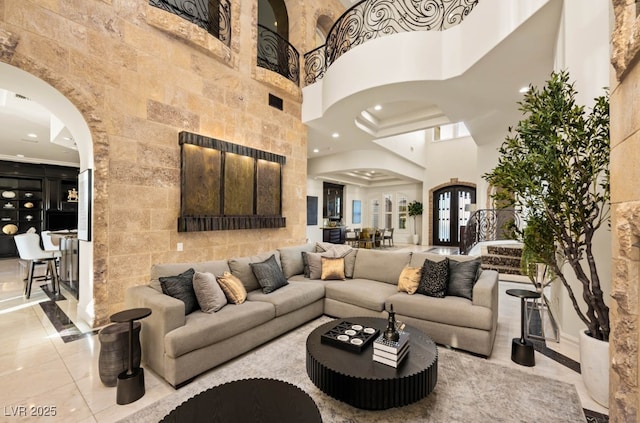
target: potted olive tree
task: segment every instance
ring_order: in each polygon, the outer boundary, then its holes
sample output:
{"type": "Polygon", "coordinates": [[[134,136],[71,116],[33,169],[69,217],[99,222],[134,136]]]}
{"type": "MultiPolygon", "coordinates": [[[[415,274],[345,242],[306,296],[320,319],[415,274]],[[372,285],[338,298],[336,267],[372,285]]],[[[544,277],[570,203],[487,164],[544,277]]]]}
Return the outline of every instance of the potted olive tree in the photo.
{"type": "MultiPolygon", "coordinates": [[[[610,329],[609,309],[605,302],[593,248],[593,241],[596,231],[608,225],[610,209],[609,162],[610,153],[609,138],[609,111],[608,92],[596,98],[594,105],[589,112],[575,101],[576,91],[566,71],[552,73],[545,86],[541,89],[531,86],[518,106],[525,116],[514,128],[509,128],[509,134],[499,150],[501,155],[495,168],[483,177],[498,189],[494,199],[507,202],[524,211],[529,235],[522,238],[526,248],[533,252],[536,258],[548,266],[556,278],[562,282],[577,314],[587,328],[581,339],[582,375],[589,390],[588,370],[592,365],[584,363],[590,353],[603,355],[608,375],[608,341],[610,329]],[[580,284],[578,288],[572,287],[565,272],[571,268],[580,284]],[[584,346],[583,337],[593,341],[603,346],[584,346]]],[[[589,391],[594,398],[602,404],[608,400],[608,390],[605,394],[589,391]]],[[[598,380],[600,387],[608,387],[608,380],[598,380]]]]}
{"type": "Polygon", "coordinates": [[[414,230],[413,239],[413,243],[417,245],[419,244],[419,236],[417,232],[417,227],[416,216],[422,215],[423,211],[423,205],[421,202],[414,200],[408,204],[408,215],[413,218],[413,224],[414,230]]]}

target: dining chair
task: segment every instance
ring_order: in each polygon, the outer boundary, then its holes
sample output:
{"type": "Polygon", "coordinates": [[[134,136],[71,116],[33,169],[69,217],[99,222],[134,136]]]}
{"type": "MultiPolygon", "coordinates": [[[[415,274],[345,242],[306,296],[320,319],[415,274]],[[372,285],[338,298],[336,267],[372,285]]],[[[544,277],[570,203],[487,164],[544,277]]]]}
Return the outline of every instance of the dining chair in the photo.
{"type": "Polygon", "coordinates": [[[13,236],[19,253],[20,258],[28,262],[28,276],[24,294],[28,300],[30,297],[34,276],[35,267],[38,265],[47,265],[52,279],[52,291],[54,294],[59,291],[60,287],[56,264],[56,259],[61,256],[60,252],[50,251],[43,250],[40,245],[40,236],[36,233],[26,233],[13,236]]]}
{"type": "Polygon", "coordinates": [[[385,228],[383,234],[382,241],[383,247],[387,242],[389,243],[389,247],[393,246],[393,236],[394,228],[385,228]]]}

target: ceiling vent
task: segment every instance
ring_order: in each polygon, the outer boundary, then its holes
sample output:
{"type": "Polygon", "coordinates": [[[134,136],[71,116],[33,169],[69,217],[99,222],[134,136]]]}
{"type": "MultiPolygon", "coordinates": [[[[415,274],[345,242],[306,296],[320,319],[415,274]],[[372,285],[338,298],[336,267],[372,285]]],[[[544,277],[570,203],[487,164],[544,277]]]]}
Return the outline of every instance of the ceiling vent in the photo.
{"type": "Polygon", "coordinates": [[[15,93],[15,98],[22,100],[32,101],[31,100],[31,99],[27,97],[17,93],[15,93]]]}

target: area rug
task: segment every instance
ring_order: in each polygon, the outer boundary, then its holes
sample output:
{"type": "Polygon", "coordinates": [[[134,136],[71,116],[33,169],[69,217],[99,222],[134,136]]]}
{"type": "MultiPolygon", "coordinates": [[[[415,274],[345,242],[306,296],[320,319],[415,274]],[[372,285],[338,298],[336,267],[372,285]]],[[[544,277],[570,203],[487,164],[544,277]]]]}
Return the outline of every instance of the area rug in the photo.
{"type": "Polygon", "coordinates": [[[561,422],[585,422],[585,416],[576,390],[573,385],[494,364],[481,358],[439,347],[438,381],[435,390],[423,400],[407,406],[380,411],[361,410],[331,398],[315,387],[306,374],[305,359],[305,341],[312,329],[332,319],[323,316],[292,331],[199,377],[173,394],[125,418],[121,422],[157,422],[181,403],[206,389],[234,380],[246,378],[275,378],[294,384],[309,394],[315,401],[325,423],[336,422],[350,423],[359,422],[561,422]]]}

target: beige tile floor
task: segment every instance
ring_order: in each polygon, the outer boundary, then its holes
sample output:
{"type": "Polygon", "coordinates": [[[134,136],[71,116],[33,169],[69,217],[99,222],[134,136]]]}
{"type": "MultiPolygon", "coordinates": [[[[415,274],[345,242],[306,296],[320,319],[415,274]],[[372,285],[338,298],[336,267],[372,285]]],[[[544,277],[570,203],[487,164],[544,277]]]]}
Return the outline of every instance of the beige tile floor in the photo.
{"type": "MultiPolygon", "coordinates": [[[[23,283],[20,279],[17,260],[5,259],[0,261],[0,331],[2,338],[0,345],[0,421],[35,421],[40,420],[70,422],[113,422],[163,398],[172,394],[174,390],[149,369],[145,369],[146,393],[144,397],[130,405],[116,405],[116,389],[103,386],[98,375],[99,342],[97,336],[88,336],[76,341],[64,343],[38,303],[49,299],[40,289],[34,286],[34,293],[29,301],[22,297],[23,283]],[[55,407],[55,418],[24,417],[24,413],[52,411],[55,407]]],[[[493,353],[489,361],[528,372],[564,381],[575,385],[585,408],[606,414],[607,410],[592,401],[586,392],[579,374],[536,352],[536,366],[531,368],[519,366],[510,360],[511,338],[519,336],[520,303],[518,299],[505,295],[506,289],[523,286],[513,282],[500,282],[500,301],[499,328],[493,353]]],[[[75,309],[77,304],[71,295],[66,295],[67,299],[56,303],[82,331],[88,332],[92,329],[76,319],[75,309]]],[[[576,360],[578,356],[576,345],[558,344],[548,342],[548,346],[576,360]]]]}

